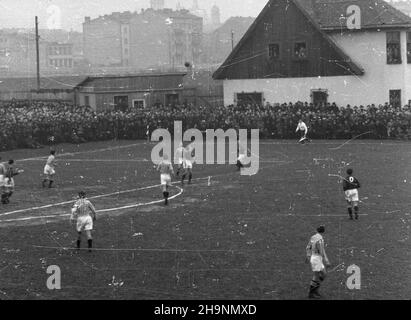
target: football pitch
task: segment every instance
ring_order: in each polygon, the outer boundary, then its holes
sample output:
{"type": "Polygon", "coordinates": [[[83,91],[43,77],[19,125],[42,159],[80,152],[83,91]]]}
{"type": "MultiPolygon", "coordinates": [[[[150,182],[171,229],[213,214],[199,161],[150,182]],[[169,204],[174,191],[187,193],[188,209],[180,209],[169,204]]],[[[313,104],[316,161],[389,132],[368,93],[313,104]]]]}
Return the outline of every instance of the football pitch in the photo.
{"type": "Polygon", "coordinates": [[[260,170],[256,176],[241,176],[234,165],[194,165],[193,184],[182,186],[176,179],[171,191],[172,198],[168,207],[163,206],[159,175],[150,159],[154,145],[140,141],[116,141],[56,146],[58,164],[54,189],[41,188],[42,172],[49,149],[21,150],[0,153],[3,160],[15,158],[17,167],[26,171],[15,178],[16,189],[9,205],[0,205],[0,299],[246,299],[263,300],[306,299],[312,274],[309,265],[305,264],[305,247],[319,225],[326,225],[325,238],[327,253],[332,265],[321,290],[326,299],[411,299],[411,245],[410,238],[411,206],[411,142],[357,140],[346,143],[342,141],[318,141],[302,146],[293,141],[260,141],[260,170]],[[98,211],[94,234],[94,252],[74,253],[76,233],[69,221],[70,209],[77,194],[83,189],[98,211]],[[344,176],[349,166],[362,184],[360,191],[360,221],[349,221],[339,175],[344,176]],[[61,271],[61,290],[48,290],[48,266],[58,266],[61,271]],[[350,290],[347,285],[349,267],[354,265],[361,269],[361,289],[350,290]]]}

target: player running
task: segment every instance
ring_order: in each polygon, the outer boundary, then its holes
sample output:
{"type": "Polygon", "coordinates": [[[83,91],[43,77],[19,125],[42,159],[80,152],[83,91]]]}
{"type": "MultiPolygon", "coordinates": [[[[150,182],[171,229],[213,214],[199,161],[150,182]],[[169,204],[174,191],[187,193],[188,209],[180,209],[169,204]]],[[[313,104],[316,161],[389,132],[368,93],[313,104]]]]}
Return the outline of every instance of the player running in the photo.
{"type": "Polygon", "coordinates": [[[2,162],[1,161],[1,156],[0,158],[0,189],[1,201],[3,204],[3,198],[5,198],[5,186],[6,168],[6,164],[2,162]]]}
{"type": "Polygon", "coordinates": [[[72,223],[76,223],[76,229],[78,233],[77,246],[77,250],[80,250],[82,233],[84,231],[86,232],[88,243],[88,249],[91,253],[93,244],[92,232],[93,228],[93,224],[96,220],[96,212],[95,208],[91,202],[86,198],[86,193],[82,191],[79,194],[79,200],[76,201],[71,211],[71,215],[70,219],[72,223]]]}
{"type": "Polygon", "coordinates": [[[44,175],[45,177],[42,183],[43,188],[47,187],[46,186],[46,183],[49,182],[48,184],[48,188],[52,188],[52,185],[54,181],[55,170],[56,162],[55,156],[55,152],[53,149],[51,152],[50,150],[50,155],[47,160],[46,164],[44,168],[44,175]]]}
{"type": "Polygon", "coordinates": [[[350,220],[353,220],[353,210],[354,208],[355,215],[355,219],[358,220],[359,218],[359,194],[358,189],[361,187],[359,182],[353,175],[353,169],[348,169],[347,172],[348,175],[346,179],[344,179],[343,186],[343,188],[348,205],[348,211],[350,218],[350,220]]]}
{"type": "Polygon", "coordinates": [[[1,200],[2,204],[8,204],[11,197],[14,192],[15,183],[14,180],[14,176],[16,176],[24,172],[24,170],[19,170],[14,168],[14,160],[9,160],[7,164],[3,164],[3,168],[5,168],[5,172],[2,185],[2,189],[1,200]]]}
{"type": "Polygon", "coordinates": [[[180,143],[175,153],[175,163],[177,164],[178,168],[176,174],[177,178],[179,175],[181,170],[183,170],[184,161],[184,157],[185,149],[182,143],[180,143]]]}
{"type": "Polygon", "coordinates": [[[185,178],[186,178],[188,174],[188,184],[191,184],[193,175],[192,173],[193,163],[194,163],[193,154],[195,148],[194,146],[194,142],[192,142],[185,148],[184,157],[184,162],[183,169],[184,167],[184,172],[181,179],[181,184],[184,185],[185,178]]]}
{"type": "Polygon", "coordinates": [[[244,163],[243,163],[246,157],[246,153],[243,147],[239,148],[238,149],[238,155],[237,162],[236,167],[237,165],[237,171],[239,171],[244,167],[244,163]]]}
{"type": "Polygon", "coordinates": [[[172,163],[168,160],[168,156],[164,155],[162,160],[158,165],[156,170],[160,171],[160,175],[161,185],[165,202],[166,207],[168,204],[169,193],[168,189],[171,185],[171,175],[174,175],[174,171],[172,163]]]}
{"type": "Polygon", "coordinates": [[[310,287],[309,294],[309,299],[317,299],[321,298],[319,291],[321,284],[326,278],[326,267],[330,267],[330,263],[326,254],[324,240],[322,234],[326,233],[325,232],[325,226],[321,226],[317,229],[317,233],[313,236],[311,238],[306,248],[306,262],[311,264],[311,268],[313,272],[313,276],[310,287]]]}
{"type": "Polygon", "coordinates": [[[301,137],[299,141],[299,143],[311,142],[307,136],[308,132],[308,128],[306,124],[300,119],[297,127],[296,132],[300,132],[301,137]]]}

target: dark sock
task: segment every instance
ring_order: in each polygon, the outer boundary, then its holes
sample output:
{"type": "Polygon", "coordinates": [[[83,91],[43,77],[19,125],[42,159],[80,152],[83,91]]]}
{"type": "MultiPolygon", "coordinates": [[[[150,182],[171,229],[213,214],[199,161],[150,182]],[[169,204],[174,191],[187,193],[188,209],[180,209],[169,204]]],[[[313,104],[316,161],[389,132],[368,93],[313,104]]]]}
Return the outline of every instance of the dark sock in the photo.
{"type": "Polygon", "coordinates": [[[92,242],[93,240],[92,239],[88,239],[88,248],[91,249],[92,247],[92,242]]]}
{"type": "Polygon", "coordinates": [[[42,183],[43,188],[44,188],[48,180],[46,179],[44,179],[42,183]]]}
{"type": "Polygon", "coordinates": [[[183,175],[181,180],[183,184],[186,177],[186,174],[183,174],[183,175]]]}
{"type": "Polygon", "coordinates": [[[351,219],[353,218],[353,213],[352,208],[348,208],[348,212],[351,219]]]}
{"type": "Polygon", "coordinates": [[[357,206],[355,207],[354,207],[356,219],[358,219],[359,213],[359,207],[357,206]]]}
{"type": "Polygon", "coordinates": [[[189,176],[189,183],[191,183],[192,179],[192,173],[190,173],[189,176]]]}
{"type": "Polygon", "coordinates": [[[319,293],[317,292],[320,286],[320,283],[319,283],[315,281],[311,281],[310,289],[309,294],[310,292],[310,296],[314,294],[319,293]]]}
{"type": "Polygon", "coordinates": [[[53,183],[53,180],[50,180],[49,183],[49,188],[51,188],[53,183]]]}
{"type": "Polygon", "coordinates": [[[81,244],[81,240],[77,240],[77,249],[80,249],[81,244]]]}

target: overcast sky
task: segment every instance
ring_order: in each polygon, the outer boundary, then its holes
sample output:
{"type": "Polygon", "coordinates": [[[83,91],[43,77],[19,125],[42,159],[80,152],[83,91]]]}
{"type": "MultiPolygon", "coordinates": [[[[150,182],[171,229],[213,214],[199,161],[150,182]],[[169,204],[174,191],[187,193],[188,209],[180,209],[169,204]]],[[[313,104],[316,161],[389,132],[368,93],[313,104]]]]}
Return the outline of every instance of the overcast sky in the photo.
{"type": "MultiPolygon", "coordinates": [[[[31,28],[34,24],[34,16],[38,14],[40,22],[40,28],[46,28],[52,26],[59,25],[63,28],[68,30],[72,29],[81,31],[85,15],[93,18],[103,14],[108,14],[115,11],[134,11],[143,8],[148,8],[150,4],[150,0],[51,0],[0,0],[0,28],[31,28]],[[61,18],[60,22],[54,21],[52,17],[56,15],[56,8],[60,8],[61,18]]],[[[208,15],[212,6],[216,3],[220,8],[223,21],[231,16],[257,16],[268,0],[198,0],[199,7],[207,10],[208,15]]],[[[191,8],[194,0],[165,0],[166,7],[175,9],[178,2],[185,8],[191,8]]]]}

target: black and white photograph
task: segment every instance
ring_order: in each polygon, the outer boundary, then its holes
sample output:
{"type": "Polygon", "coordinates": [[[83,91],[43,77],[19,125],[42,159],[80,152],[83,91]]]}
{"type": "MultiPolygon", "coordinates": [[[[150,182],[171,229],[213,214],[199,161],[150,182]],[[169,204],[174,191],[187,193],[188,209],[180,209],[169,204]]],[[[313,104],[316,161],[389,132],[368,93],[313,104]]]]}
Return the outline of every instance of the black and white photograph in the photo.
{"type": "Polygon", "coordinates": [[[0,0],[0,300],[122,301],[149,302],[148,314],[155,319],[180,319],[213,316],[250,318],[262,314],[258,302],[296,301],[411,300],[411,0],[85,0],[0,0]]]}

